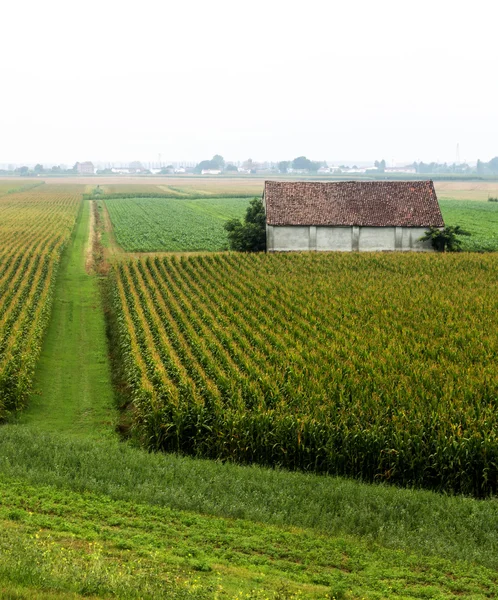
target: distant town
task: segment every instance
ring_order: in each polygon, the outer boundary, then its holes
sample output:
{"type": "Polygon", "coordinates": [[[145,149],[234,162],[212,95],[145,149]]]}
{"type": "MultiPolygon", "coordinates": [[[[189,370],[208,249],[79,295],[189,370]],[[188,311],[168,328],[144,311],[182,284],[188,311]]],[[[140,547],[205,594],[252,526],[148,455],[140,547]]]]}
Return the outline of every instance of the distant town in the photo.
{"type": "Polygon", "coordinates": [[[479,161],[475,163],[460,162],[446,163],[416,161],[408,164],[387,163],[385,159],[377,160],[372,163],[335,164],[325,161],[315,161],[303,156],[277,162],[265,161],[259,162],[250,158],[244,161],[227,161],[219,154],[198,163],[182,162],[151,163],[136,161],[125,163],[106,163],[87,161],[77,162],[71,166],[60,164],[0,164],[0,176],[5,176],[110,175],[203,175],[207,176],[232,175],[304,175],[327,176],[361,175],[366,176],[393,176],[436,175],[451,174],[467,176],[494,177],[498,175],[498,156],[487,162],[479,161]]]}

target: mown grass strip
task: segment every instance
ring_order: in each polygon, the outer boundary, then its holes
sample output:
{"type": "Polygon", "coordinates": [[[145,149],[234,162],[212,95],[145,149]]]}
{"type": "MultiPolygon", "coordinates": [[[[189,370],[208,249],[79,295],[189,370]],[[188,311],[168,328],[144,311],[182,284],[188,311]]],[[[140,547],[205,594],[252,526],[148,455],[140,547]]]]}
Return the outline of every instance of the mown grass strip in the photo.
{"type": "Polygon", "coordinates": [[[76,435],[93,437],[103,435],[113,435],[113,425],[115,418],[113,394],[108,357],[104,317],[101,309],[98,279],[85,271],[85,249],[88,239],[90,203],[84,200],[73,238],[63,254],[55,289],[52,317],[43,343],[41,356],[35,373],[34,392],[31,397],[28,408],[21,418],[22,422],[27,423],[37,430],[69,431],[76,435]]]}

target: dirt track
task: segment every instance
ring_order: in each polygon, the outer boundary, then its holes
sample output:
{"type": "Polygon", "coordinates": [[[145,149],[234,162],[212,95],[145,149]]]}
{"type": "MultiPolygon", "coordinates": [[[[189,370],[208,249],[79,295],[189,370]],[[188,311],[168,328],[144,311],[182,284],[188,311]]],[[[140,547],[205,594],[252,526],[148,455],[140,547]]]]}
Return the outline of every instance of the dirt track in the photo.
{"type": "Polygon", "coordinates": [[[85,268],[87,273],[89,274],[93,271],[94,260],[93,253],[95,242],[96,237],[95,224],[95,205],[94,201],[90,201],[89,229],[88,238],[87,243],[85,249],[85,268]]]}

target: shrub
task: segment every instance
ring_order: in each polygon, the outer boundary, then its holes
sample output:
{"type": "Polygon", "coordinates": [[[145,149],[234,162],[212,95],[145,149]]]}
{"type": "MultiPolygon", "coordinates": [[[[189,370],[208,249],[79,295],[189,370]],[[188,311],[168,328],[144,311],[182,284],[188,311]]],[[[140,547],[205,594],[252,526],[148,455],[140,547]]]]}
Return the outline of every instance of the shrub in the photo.
{"type": "Polygon", "coordinates": [[[448,226],[442,229],[435,227],[430,227],[420,239],[420,241],[428,241],[430,240],[433,247],[436,251],[445,252],[453,252],[461,250],[461,242],[457,236],[471,236],[470,232],[464,230],[458,225],[454,226],[448,226]]]}
{"type": "Polygon", "coordinates": [[[250,203],[245,216],[244,223],[237,219],[231,219],[225,223],[224,228],[228,233],[229,245],[232,250],[244,252],[253,252],[266,251],[266,218],[265,209],[261,198],[254,198],[250,203]]]}

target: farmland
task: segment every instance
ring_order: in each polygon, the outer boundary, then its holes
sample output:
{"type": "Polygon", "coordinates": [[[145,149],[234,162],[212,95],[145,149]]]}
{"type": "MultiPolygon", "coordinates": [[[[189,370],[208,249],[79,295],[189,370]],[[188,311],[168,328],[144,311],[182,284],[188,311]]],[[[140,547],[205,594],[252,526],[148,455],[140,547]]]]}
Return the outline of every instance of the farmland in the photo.
{"type": "Polygon", "coordinates": [[[498,203],[483,201],[468,201],[440,200],[440,205],[446,225],[460,225],[465,229],[471,233],[471,237],[461,237],[463,251],[498,251],[498,203]]]}
{"type": "Polygon", "coordinates": [[[68,239],[74,224],[79,205],[79,198],[62,190],[52,193],[43,186],[43,192],[12,193],[0,198],[0,419],[10,412],[23,407],[27,400],[43,334],[50,316],[52,293],[61,251],[68,239]]]}
{"type": "Polygon", "coordinates": [[[245,212],[248,202],[245,198],[174,199],[164,198],[125,198],[123,199],[107,199],[105,203],[111,219],[117,243],[125,250],[133,252],[168,251],[216,251],[228,249],[227,236],[222,226],[228,219],[242,217],[245,212]]]}
{"type": "Polygon", "coordinates": [[[262,255],[253,256],[217,255],[132,261],[119,264],[115,300],[121,345],[134,398],[134,426],[149,447],[204,456],[339,474],[480,495],[496,494],[498,441],[496,424],[498,322],[496,260],[475,255],[448,256],[262,255]]]}
{"type": "MultiPolygon", "coordinates": [[[[250,196],[258,195],[259,180],[148,179],[123,183],[121,179],[61,178],[27,189],[31,181],[0,182],[0,398],[10,402],[0,434],[0,597],[38,599],[98,597],[141,598],[379,599],[468,597],[482,600],[498,595],[498,509],[496,495],[497,301],[496,254],[414,255],[379,254],[254,256],[221,253],[166,256],[114,247],[119,228],[131,245],[143,221],[148,224],[150,247],[171,248],[171,237],[161,242],[169,213],[191,230],[176,248],[193,248],[200,238],[191,225],[207,221],[220,233],[224,219],[242,215],[250,196]],[[134,214],[119,225],[109,219],[114,206],[134,214]]],[[[493,232],[492,213],[481,214],[485,198],[443,199],[443,210],[482,238],[493,232]],[[480,211],[475,224],[461,222],[474,206],[480,211]]],[[[219,235],[209,239],[213,249],[224,246],[219,235]]],[[[459,191],[445,183],[447,195],[459,191]]]]}
{"type": "Polygon", "coordinates": [[[41,181],[23,180],[12,179],[14,180],[0,180],[0,196],[7,194],[17,193],[21,192],[28,191],[41,185],[45,182],[41,181]]]}
{"type": "MultiPolygon", "coordinates": [[[[227,236],[222,224],[228,219],[243,217],[250,194],[261,195],[263,183],[233,180],[205,182],[201,180],[189,183],[173,180],[172,184],[105,184],[101,188],[113,226],[115,239],[124,251],[131,252],[219,251],[227,248],[227,236]],[[234,194],[232,198],[226,197],[227,191],[234,194]]],[[[497,184],[491,183],[456,184],[439,182],[436,186],[441,197],[440,204],[446,225],[459,225],[471,233],[471,237],[462,238],[463,251],[498,251],[498,203],[486,202],[489,195],[498,194],[497,184]]]]}

